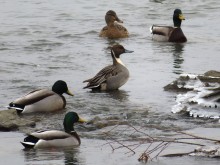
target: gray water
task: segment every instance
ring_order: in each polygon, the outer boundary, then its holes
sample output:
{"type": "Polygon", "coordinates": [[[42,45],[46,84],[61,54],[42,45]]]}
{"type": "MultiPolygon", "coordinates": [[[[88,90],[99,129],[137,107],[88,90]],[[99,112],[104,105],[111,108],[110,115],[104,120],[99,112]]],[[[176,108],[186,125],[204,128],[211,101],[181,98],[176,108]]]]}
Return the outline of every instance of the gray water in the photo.
{"type": "MultiPolygon", "coordinates": [[[[25,151],[19,143],[24,137],[24,133],[1,133],[1,163],[15,164],[75,164],[111,164],[141,164],[136,160],[144,149],[133,156],[128,156],[124,150],[112,154],[111,149],[106,143],[103,131],[109,130],[117,124],[125,125],[129,123],[136,127],[141,126],[152,136],[170,136],[176,130],[185,130],[199,128],[215,128],[215,132],[219,131],[219,120],[201,119],[170,113],[175,101],[176,93],[164,91],[163,87],[179,77],[180,73],[188,73],[201,74],[209,70],[219,70],[220,32],[219,22],[220,12],[220,2],[212,0],[208,1],[201,0],[195,1],[156,1],[151,0],[145,1],[94,1],[50,0],[46,1],[40,0],[29,1],[25,0],[1,0],[0,11],[0,60],[1,64],[0,71],[0,101],[1,109],[14,99],[36,88],[50,88],[56,80],[61,79],[66,81],[70,89],[76,95],[73,97],[65,96],[67,100],[67,106],[65,111],[53,114],[39,116],[41,120],[37,123],[36,128],[30,128],[27,132],[43,129],[62,129],[62,121],[66,111],[75,111],[81,116],[89,120],[95,119],[99,121],[95,124],[75,127],[82,139],[82,145],[77,149],[38,151],[25,151]],[[130,71],[130,79],[119,91],[106,93],[95,93],[82,89],[84,85],[82,81],[92,77],[101,69],[112,62],[108,47],[115,43],[119,43],[129,50],[133,49],[134,53],[121,55],[121,59],[130,71]],[[152,41],[149,29],[152,24],[163,24],[172,25],[172,13],[175,8],[181,8],[186,19],[182,24],[182,28],[189,41],[184,44],[160,43],[152,41]],[[110,9],[115,10],[120,18],[124,21],[124,25],[130,33],[130,38],[115,40],[110,40],[98,37],[101,28],[105,26],[104,15],[110,9]]],[[[150,163],[154,164],[211,164],[216,165],[220,163],[216,159],[183,157],[184,158],[163,158],[150,163]]],[[[116,137],[124,140],[128,138],[125,132],[117,133],[121,130],[112,130],[116,137]]],[[[204,136],[208,133],[203,131],[204,136]]],[[[140,137],[136,135],[134,139],[140,137]]]]}

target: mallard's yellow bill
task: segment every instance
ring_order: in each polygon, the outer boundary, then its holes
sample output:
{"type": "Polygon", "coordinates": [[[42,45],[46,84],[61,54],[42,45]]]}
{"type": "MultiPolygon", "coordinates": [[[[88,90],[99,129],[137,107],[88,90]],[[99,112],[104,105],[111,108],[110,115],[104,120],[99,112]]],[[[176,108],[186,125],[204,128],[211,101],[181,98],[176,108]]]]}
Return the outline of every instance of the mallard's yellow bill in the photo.
{"type": "Polygon", "coordinates": [[[74,96],[74,94],[68,90],[67,91],[66,93],[69,95],[74,96]]]}
{"type": "Polygon", "coordinates": [[[83,123],[88,122],[86,120],[79,117],[78,123],[79,122],[83,123]]]}
{"type": "Polygon", "coordinates": [[[185,16],[184,18],[183,14],[179,14],[179,19],[181,20],[185,20],[185,16]]]}

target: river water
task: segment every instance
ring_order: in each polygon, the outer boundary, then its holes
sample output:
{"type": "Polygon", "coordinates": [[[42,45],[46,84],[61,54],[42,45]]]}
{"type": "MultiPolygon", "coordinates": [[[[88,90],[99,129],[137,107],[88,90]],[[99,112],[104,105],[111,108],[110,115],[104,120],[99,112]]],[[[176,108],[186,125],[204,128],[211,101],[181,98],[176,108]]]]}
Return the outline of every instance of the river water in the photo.
{"type": "MultiPolygon", "coordinates": [[[[93,124],[75,127],[82,139],[82,145],[77,149],[37,151],[25,151],[19,143],[25,135],[21,132],[1,133],[1,163],[15,164],[80,164],[84,165],[121,164],[141,164],[137,160],[143,148],[133,156],[128,156],[124,150],[112,153],[111,147],[106,144],[106,136],[102,132],[110,130],[117,124],[124,126],[131,124],[136,127],[143,127],[150,136],[171,136],[175,130],[188,130],[201,129],[203,135],[208,134],[205,128],[215,128],[213,132],[219,132],[219,120],[195,118],[178,114],[171,113],[172,107],[175,103],[176,93],[164,91],[163,87],[177,78],[183,73],[202,74],[209,70],[219,70],[220,32],[219,22],[220,12],[220,2],[212,0],[183,1],[158,0],[138,1],[130,0],[124,1],[108,1],[50,0],[46,1],[40,0],[29,1],[25,0],[0,0],[0,60],[1,64],[0,69],[0,104],[2,110],[11,101],[29,91],[38,88],[50,88],[56,80],[61,79],[66,81],[70,89],[76,95],[73,97],[65,96],[67,100],[67,106],[65,111],[53,114],[39,114],[41,120],[37,123],[36,128],[31,128],[25,132],[43,129],[62,129],[62,121],[66,111],[75,111],[81,116],[89,120],[96,120],[93,124]],[[134,53],[121,55],[121,59],[130,71],[130,79],[119,91],[95,93],[83,89],[83,80],[90,78],[105,66],[112,63],[108,47],[116,43],[121,43],[128,51],[133,49],[134,53]],[[152,41],[149,29],[152,24],[163,24],[172,25],[172,16],[174,8],[181,8],[186,19],[182,24],[182,28],[189,41],[184,44],[160,43],[152,41]],[[119,18],[124,21],[124,26],[129,30],[130,38],[115,40],[110,40],[98,37],[101,28],[105,26],[104,15],[110,9],[115,10],[119,18]]],[[[183,157],[185,158],[165,158],[153,161],[152,164],[190,164],[194,165],[201,164],[220,164],[216,159],[183,157]]],[[[113,129],[114,137],[126,140],[129,132],[113,129]]],[[[136,134],[133,140],[140,137],[136,134]]]]}

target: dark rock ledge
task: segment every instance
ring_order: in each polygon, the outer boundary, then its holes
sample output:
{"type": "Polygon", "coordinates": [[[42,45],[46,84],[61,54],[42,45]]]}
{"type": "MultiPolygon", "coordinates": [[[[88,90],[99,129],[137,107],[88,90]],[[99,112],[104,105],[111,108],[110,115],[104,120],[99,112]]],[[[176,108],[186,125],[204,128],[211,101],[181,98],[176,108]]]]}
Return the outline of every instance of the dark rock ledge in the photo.
{"type": "Polygon", "coordinates": [[[12,110],[4,110],[0,111],[0,131],[14,131],[19,130],[25,127],[34,127],[36,123],[35,122],[35,121],[27,119],[25,119],[21,117],[17,114],[16,110],[10,109],[12,110]]]}

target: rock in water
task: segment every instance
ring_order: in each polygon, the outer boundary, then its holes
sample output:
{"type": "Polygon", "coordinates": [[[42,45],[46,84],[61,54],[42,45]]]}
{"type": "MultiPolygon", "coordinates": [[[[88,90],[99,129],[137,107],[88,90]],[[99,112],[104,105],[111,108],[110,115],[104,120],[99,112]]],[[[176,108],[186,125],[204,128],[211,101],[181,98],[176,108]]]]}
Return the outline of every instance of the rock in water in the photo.
{"type": "Polygon", "coordinates": [[[10,131],[17,130],[21,127],[31,126],[31,127],[35,126],[35,122],[30,120],[24,119],[17,114],[16,110],[10,109],[12,110],[6,110],[0,111],[0,131],[10,131]]]}

